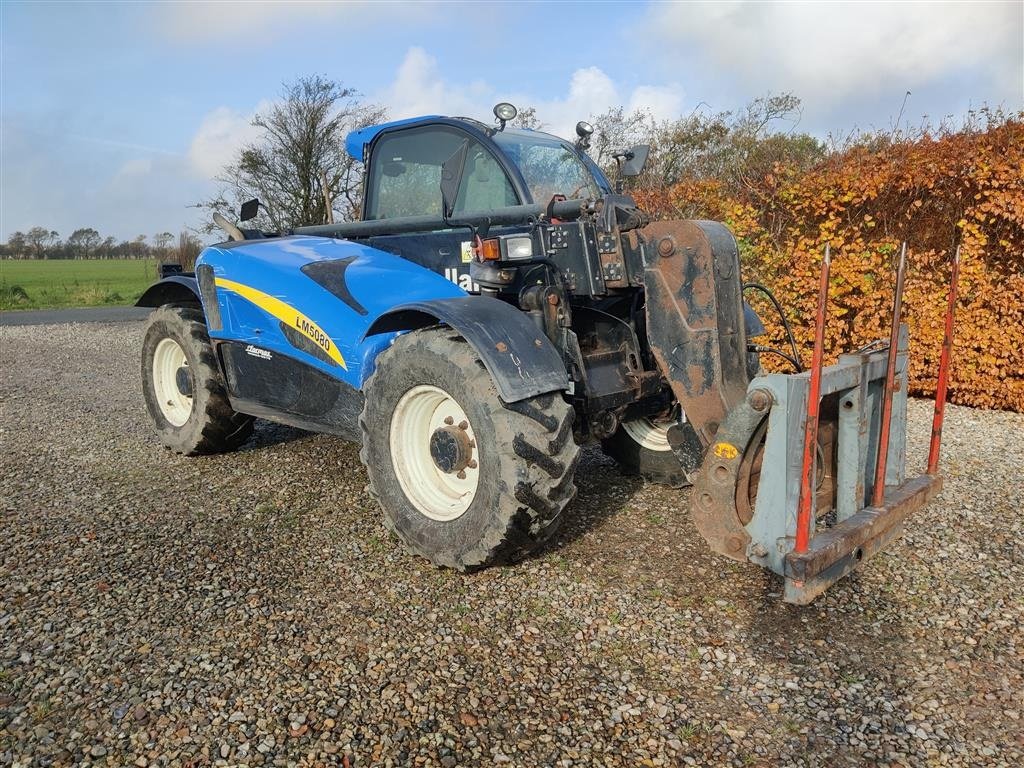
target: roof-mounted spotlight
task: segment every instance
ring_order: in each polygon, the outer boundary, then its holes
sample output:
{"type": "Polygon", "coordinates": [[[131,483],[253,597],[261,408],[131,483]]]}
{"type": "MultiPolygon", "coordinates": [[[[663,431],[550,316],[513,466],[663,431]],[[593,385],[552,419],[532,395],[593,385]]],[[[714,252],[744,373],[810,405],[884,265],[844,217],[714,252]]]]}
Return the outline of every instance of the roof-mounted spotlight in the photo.
{"type": "Polygon", "coordinates": [[[576,144],[580,149],[585,150],[589,148],[590,144],[590,139],[594,131],[593,125],[585,121],[581,121],[576,124],[576,132],[578,137],[576,144]]]}
{"type": "Polygon", "coordinates": [[[517,109],[512,103],[502,102],[494,106],[493,113],[499,122],[499,130],[504,130],[506,123],[514,119],[517,114],[517,109]]]}

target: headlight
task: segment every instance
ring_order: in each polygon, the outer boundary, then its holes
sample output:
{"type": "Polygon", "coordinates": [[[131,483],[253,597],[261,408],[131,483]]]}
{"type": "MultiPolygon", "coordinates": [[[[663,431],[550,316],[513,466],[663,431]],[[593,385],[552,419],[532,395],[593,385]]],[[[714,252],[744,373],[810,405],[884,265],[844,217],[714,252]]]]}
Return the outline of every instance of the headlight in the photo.
{"type": "Polygon", "coordinates": [[[477,259],[481,261],[499,261],[528,260],[533,258],[533,242],[530,235],[513,235],[486,239],[482,241],[476,251],[477,259]]]}
{"type": "Polygon", "coordinates": [[[511,237],[502,238],[503,248],[503,256],[504,260],[518,260],[531,259],[533,256],[533,245],[532,238],[528,236],[515,236],[511,237]]]}

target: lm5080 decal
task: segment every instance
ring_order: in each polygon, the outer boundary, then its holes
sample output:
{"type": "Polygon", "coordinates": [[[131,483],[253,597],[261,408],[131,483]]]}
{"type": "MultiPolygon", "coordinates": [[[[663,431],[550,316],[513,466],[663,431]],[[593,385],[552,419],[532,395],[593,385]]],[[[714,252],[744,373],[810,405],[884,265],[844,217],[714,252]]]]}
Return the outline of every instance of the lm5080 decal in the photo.
{"type": "Polygon", "coordinates": [[[289,331],[297,332],[314,343],[317,349],[325,355],[327,359],[347,370],[347,366],[338,348],[316,323],[293,307],[273,296],[246,285],[218,277],[215,281],[216,286],[233,292],[241,296],[280,321],[286,336],[292,335],[289,331]]]}

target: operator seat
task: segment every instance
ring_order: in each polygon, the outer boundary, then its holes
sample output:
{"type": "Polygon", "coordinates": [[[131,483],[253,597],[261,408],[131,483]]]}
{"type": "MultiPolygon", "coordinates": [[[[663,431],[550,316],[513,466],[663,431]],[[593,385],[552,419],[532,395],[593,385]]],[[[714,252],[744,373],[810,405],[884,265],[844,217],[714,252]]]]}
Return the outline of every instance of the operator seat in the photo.
{"type": "Polygon", "coordinates": [[[472,165],[464,186],[460,209],[465,211],[486,210],[516,205],[514,194],[504,172],[495,159],[488,152],[478,151],[471,158],[472,165]]]}

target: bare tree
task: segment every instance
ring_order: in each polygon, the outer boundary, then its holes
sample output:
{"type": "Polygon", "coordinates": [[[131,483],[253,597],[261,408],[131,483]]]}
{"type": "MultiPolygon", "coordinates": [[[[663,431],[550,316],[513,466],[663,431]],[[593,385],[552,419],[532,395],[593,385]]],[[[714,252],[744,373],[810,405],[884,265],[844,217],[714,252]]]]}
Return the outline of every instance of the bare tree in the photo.
{"type": "Polygon", "coordinates": [[[27,243],[26,235],[20,231],[15,231],[9,237],[7,242],[8,254],[9,258],[14,258],[21,259],[25,258],[27,243]]]}
{"type": "Polygon", "coordinates": [[[257,197],[262,205],[257,225],[265,229],[280,230],[292,225],[326,223],[328,218],[323,179],[327,180],[327,192],[340,219],[352,218],[357,214],[361,196],[361,162],[346,154],[344,142],[348,132],[383,120],[386,114],[382,108],[360,104],[357,92],[322,76],[314,75],[284,85],[280,100],[254,118],[253,125],[262,130],[261,139],[242,148],[237,156],[229,161],[220,177],[223,187],[216,197],[198,205],[233,219],[233,209],[245,200],[257,197]]]}
{"type": "Polygon", "coordinates": [[[113,236],[107,236],[100,245],[98,249],[100,258],[110,259],[115,258],[116,253],[117,241],[113,236]]]}
{"type": "MultiPolygon", "coordinates": [[[[627,113],[621,108],[612,109],[593,119],[596,130],[591,151],[596,161],[613,176],[616,168],[610,151],[639,143],[651,144],[651,154],[643,175],[629,184],[631,188],[659,188],[686,180],[704,179],[723,184],[736,192],[746,192],[779,162],[798,168],[807,168],[822,160],[828,152],[825,145],[813,137],[796,131],[801,111],[801,101],[790,93],[760,97],[737,112],[712,112],[699,106],[689,115],[668,121],[657,122],[644,112],[627,113]]],[[[685,210],[680,215],[698,215],[699,211],[685,210]]]]}
{"type": "Polygon", "coordinates": [[[599,115],[590,117],[595,130],[591,142],[590,154],[598,164],[607,169],[614,169],[615,163],[612,156],[615,151],[628,148],[639,143],[654,143],[657,129],[653,120],[647,111],[641,109],[627,114],[623,107],[614,107],[599,115]]]}
{"type": "Polygon", "coordinates": [[[165,231],[155,234],[152,239],[155,247],[157,250],[162,251],[167,250],[174,239],[174,234],[165,231]]]}
{"type": "Polygon", "coordinates": [[[32,249],[34,257],[38,259],[44,258],[46,249],[56,241],[59,236],[57,232],[41,227],[37,226],[31,228],[25,235],[25,239],[27,243],[32,249]]]}
{"type": "Polygon", "coordinates": [[[539,131],[544,129],[544,125],[537,116],[537,111],[535,107],[527,106],[517,111],[516,117],[511,121],[511,125],[516,128],[535,130],[539,131]]]}
{"type": "Polygon", "coordinates": [[[133,258],[145,258],[148,254],[148,246],[146,242],[147,236],[143,234],[139,234],[131,243],[130,249],[133,258]]]}
{"type": "Polygon", "coordinates": [[[73,255],[73,258],[83,259],[88,258],[101,242],[101,237],[97,230],[90,228],[78,228],[68,237],[67,244],[73,255]]]}
{"type": "Polygon", "coordinates": [[[178,262],[185,271],[193,271],[195,267],[195,262],[202,249],[202,244],[200,240],[192,234],[186,231],[181,231],[179,238],[179,242],[177,252],[178,262]]]}

